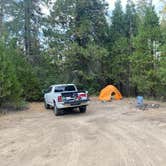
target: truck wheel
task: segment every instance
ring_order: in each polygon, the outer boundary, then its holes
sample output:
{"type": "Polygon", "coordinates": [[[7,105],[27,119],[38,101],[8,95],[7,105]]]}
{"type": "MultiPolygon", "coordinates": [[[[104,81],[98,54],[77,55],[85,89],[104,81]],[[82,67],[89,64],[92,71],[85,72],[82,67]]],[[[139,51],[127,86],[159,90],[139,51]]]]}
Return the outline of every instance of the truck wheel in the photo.
{"type": "Polygon", "coordinates": [[[57,108],[55,104],[54,108],[54,112],[55,116],[58,116],[63,114],[63,111],[62,110],[57,108]]]}
{"type": "Polygon", "coordinates": [[[44,105],[46,109],[49,109],[51,107],[45,102],[47,101],[44,101],[44,105]]]}
{"type": "Polygon", "coordinates": [[[86,106],[81,106],[80,108],[79,106],[80,113],[85,113],[86,111],[86,106]]]}

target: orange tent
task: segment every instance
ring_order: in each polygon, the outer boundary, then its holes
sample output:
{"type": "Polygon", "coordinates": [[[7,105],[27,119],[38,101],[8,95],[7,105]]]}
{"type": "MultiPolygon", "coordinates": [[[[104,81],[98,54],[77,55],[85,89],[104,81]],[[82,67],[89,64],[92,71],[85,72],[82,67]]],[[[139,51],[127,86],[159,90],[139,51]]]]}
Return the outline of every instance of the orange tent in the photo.
{"type": "Polygon", "coordinates": [[[99,97],[99,100],[104,101],[110,101],[111,99],[112,94],[114,93],[116,95],[114,96],[116,100],[118,100],[122,99],[122,96],[118,89],[114,86],[113,85],[109,85],[107,86],[101,90],[99,97]]]}

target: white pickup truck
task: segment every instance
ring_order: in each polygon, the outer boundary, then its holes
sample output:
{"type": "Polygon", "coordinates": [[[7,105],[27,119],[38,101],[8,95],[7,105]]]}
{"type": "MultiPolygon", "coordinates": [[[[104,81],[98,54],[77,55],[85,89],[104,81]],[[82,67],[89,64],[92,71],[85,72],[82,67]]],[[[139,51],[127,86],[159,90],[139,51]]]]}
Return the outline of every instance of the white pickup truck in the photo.
{"type": "Polygon", "coordinates": [[[50,108],[54,108],[54,112],[56,116],[59,115],[63,114],[65,108],[66,109],[79,108],[80,112],[82,113],[86,112],[86,108],[88,104],[88,92],[84,91],[78,91],[76,86],[73,84],[57,84],[59,85],[54,85],[50,86],[47,90],[44,91],[44,99],[45,107],[46,109],[50,108]]]}

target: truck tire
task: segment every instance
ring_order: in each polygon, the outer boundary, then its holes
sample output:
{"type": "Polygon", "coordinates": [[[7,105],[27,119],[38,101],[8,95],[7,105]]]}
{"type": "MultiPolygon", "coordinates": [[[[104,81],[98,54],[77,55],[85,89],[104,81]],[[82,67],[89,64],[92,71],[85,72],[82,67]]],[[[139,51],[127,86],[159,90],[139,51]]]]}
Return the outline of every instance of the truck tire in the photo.
{"type": "Polygon", "coordinates": [[[44,106],[46,109],[50,109],[50,105],[47,104],[45,100],[44,101],[44,106]]]}
{"type": "Polygon", "coordinates": [[[54,111],[53,109],[55,116],[58,116],[63,114],[63,111],[62,110],[57,108],[55,104],[54,107],[54,111]]]}
{"type": "Polygon", "coordinates": [[[79,107],[80,113],[85,113],[86,111],[86,106],[81,106],[79,107]]]}

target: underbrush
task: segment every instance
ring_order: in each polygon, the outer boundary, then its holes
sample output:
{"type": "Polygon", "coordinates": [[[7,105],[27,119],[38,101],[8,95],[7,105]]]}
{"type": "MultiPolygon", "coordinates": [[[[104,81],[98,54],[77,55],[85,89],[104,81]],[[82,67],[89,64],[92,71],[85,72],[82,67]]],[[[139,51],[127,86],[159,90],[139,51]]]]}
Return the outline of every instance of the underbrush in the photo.
{"type": "Polygon", "coordinates": [[[8,102],[2,103],[1,107],[0,108],[0,115],[5,114],[9,113],[7,112],[22,111],[28,109],[28,102],[23,101],[19,101],[17,102],[8,102]]]}

